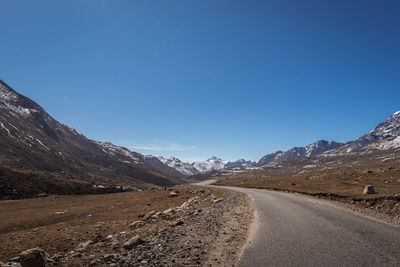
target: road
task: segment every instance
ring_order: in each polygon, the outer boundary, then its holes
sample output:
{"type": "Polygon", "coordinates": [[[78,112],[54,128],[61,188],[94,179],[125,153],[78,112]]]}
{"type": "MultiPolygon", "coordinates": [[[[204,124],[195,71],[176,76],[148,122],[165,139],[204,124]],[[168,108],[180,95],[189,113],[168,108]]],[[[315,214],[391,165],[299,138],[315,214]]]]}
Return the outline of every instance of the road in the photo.
{"type": "Polygon", "coordinates": [[[253,229],[251,244],[245,249],[238,266],[400,266],[400,228],[389,224],[383,223],[330,206],[324,205],[321,201],[308,198],[303,198],[292,194],[256,189],[225,187],[248,194],[254,201],[257,214],[253,229]]]}

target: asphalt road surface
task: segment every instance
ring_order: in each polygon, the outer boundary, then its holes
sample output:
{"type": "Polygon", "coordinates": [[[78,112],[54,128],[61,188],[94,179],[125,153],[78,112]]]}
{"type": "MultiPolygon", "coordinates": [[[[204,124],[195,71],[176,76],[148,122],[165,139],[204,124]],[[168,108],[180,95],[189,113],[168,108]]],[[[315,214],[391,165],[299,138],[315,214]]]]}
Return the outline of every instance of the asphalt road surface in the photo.
{"type": "Polygon", "coordinates": [[[297,196],[293,194],[256,189],[226,187],[248,194],[254,200],[257,216],[253,231],[251,243],[244,251],[238,266],[400,266],[400,228],[326,205],[317,200],[297,196]]]}

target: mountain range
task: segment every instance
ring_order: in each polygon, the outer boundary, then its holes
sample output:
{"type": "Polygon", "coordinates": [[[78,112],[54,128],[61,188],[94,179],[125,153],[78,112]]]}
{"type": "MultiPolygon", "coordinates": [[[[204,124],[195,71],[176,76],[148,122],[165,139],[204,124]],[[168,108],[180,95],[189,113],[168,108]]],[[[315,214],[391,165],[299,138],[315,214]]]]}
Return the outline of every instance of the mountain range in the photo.
{"type": "Polygon", "coordinates": [[[343,146],[345,144],[332,141],[329,142],[325,140],[321,140],[303,147],[295,147],[289,150],[284,152],[282,151],[278,151],[274,153],[268,154],[263,157],[259,160],[258,165],[260,165],[271,162],[280,162],[292,159],[308,157],[320,154],[333,149],[336,149],[343,146]]]}
{"type": "Polygon", "coordinates": [[[18,93],[0,79],[0,198],[33,196],[35,194],[44,192],[62,193],[66,191],[74,193],[92,193],[93,188],[99,188],[99,184],[117,187],[146,188],[154,186],[168,186],[186,182],[186,177],[223,169],[234,169],[238,167],[245,169],[286,166],[299,164],[300,168],[314,166],[329,168],[334,165],[355,162],[361,157],[373,158],[387,160],[390,156],[387,151],[397,151],[400,146],[400,111],[395,113],[371,131],[353,141],[342,143],[331,141],[321,140],[303,147],[295,147],[286,151],[278,151],[264,156],[257,162],[241,159],[232,162],[213,157],[206,160],[188,163],[174,157],[169,158],[144,155],[110,143],[91,140],[67,125],[60,123],[52,117],[42,108],[32,100],[18,93]]]}
{"type": "Polygon", "coordinates": [[[229,161],[223,160],[214,156],[206,160],[200,161],[196,161],[192,163],[188,163],[184,162],[179,159],[174,157],[168,158],[151,156],[147,156],[148,158],[157,159],[169,167],[174,169],[179,172],[184,176],[190,176],[198,174],[215,170],[218,170],[226,168],[237,167],[254,165],[257,162],[249,160],[241,159],[235,161],[229,161]]]}

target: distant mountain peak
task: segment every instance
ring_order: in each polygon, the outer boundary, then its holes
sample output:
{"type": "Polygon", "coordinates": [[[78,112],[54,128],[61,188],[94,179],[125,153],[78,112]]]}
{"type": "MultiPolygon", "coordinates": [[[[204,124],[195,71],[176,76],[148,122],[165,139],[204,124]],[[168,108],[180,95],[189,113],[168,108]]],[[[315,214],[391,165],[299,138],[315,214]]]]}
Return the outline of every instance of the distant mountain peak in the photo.
{"type": "Polygon", "coordinates": [[[319,140],[315,142],[308,145],[304,147],[295,147],[291,149],[284,152],[282,151],[278,151],[274,153],[269,154],[260,159],[259,164],[263,164],[271,162],[280,162],[291,159],[302,158],[308,157],[321,154],[327,151],[338,148],[345,144],[333,141],[319,140]]]}

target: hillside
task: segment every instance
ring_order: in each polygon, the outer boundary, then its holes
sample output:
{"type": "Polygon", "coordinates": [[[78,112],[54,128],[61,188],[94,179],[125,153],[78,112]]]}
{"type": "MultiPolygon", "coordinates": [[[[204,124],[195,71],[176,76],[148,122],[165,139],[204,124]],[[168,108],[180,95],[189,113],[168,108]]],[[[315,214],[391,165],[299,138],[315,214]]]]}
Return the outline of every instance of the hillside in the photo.
{"type": "MultiPolygon", "coordinates": [[[[46,111],[33,101],[18,93],[5,83],[0,81],[0,166],[21,170],[41,171],[67,177],[72,176],[84,183],[101,183],[132,186],[142,188],[156,185],[167,186],[183,182],[172,173],[153,169],[144,160],[141,154],[130,151],[125,148],[116,146],[106,142],[98,142],[90,140],[72,128],[59,122],[50,116],[46,111]]],[[[40,175],[31,179],[41,179],[40,175]]],[[[7,198],[6,193],[0,197],[7,198]]],[[[6,180],[7,184],[13,181],[6,180]]]]}

